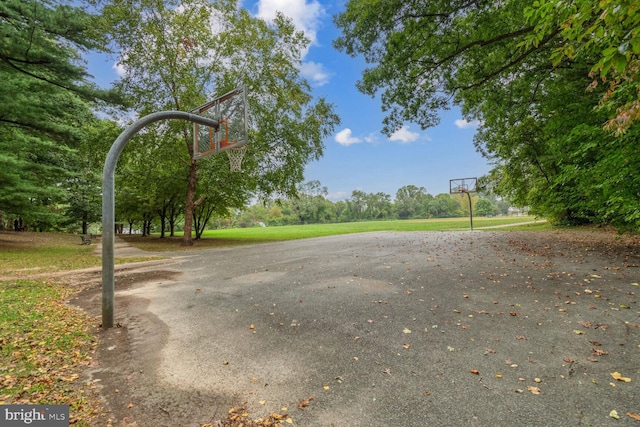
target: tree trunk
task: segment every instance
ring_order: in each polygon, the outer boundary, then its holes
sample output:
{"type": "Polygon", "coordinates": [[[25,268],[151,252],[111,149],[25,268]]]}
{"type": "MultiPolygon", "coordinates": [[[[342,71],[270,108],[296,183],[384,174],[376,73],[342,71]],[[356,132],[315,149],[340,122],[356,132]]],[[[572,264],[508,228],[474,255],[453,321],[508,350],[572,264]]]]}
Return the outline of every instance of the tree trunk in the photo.
{"type": "Polygon", "coordinates": [[[194,208],[195,196],[197,180],[197,160],[192,159],[190,165],[188,179],[187,193],[185,203],[185,214],[184,233],[181,245],[184,246],[193,246],[192,232],[194,208]]]}
{"type": "Polygon", "coordinates": [[[165,237],[166,224],[167,214],[167,202],[165,201],[162,206],[157,212],[160,218],[161,231],[160,236],[161,239],[165,237]]]}

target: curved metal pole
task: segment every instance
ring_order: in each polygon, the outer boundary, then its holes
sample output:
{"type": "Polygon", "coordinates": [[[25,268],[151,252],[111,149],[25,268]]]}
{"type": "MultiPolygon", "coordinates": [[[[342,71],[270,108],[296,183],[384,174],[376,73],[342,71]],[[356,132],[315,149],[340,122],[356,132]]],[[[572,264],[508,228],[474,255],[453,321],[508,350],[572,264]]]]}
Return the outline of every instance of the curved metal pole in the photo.
{"type": "Polygon", "coordinates": [[[115,220],[114,207],[115,203],[114,188],[114,177],[117,160],[128,141],[139,131],[146,126],[157,121],[172,119],[180,119],[215,128],[219,128],[219,121],[181,111],[165,111],[151,114],[139,119],[122,132],[113,144],[107,156],[103,170],[102,195],[102,328],[110,328],[114,326],[114,299],[115,295],[114,280],[114,236],[115,220]]]}

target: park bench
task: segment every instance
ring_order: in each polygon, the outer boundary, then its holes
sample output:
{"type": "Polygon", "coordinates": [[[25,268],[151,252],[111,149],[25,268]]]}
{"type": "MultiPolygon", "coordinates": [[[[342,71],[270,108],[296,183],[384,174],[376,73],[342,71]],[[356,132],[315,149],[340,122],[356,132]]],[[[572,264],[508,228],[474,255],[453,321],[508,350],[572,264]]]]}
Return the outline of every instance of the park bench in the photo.
{"type": "Polygon", "coordinates": [[[90,245],[91,243],[91,238],[87,237],[86,237],[83,235],[80,236],[82,243],[80,244],[85,245],[90,245]]]}

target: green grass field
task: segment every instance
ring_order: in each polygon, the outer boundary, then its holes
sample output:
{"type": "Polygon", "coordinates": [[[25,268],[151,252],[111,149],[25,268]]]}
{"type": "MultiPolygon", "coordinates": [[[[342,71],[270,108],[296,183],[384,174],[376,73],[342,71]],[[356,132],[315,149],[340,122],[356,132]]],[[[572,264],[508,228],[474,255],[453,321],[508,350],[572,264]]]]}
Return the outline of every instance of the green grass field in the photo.
{"type": "MultiPolygon", "coordinates": [[[[121,237],[135,247],[149,251],[157,252],[243,245],[318,237],[366,232],[387,231],[452,231],[469,230],[470,226],[468,218],[449,218],[445,219],[401,220],[319,224],[241,228],[210,230],[204,232],[202,238],[195,243],[194,247],[181,247],[181,233],[176,233],[176,237],[159,239],[155,234],[150,237],[142,237],[138,235],[122,235],[121,237]]],[[[481,230],[485,227],[496,227],[509,226],[504,228],[495,228],[495,230],[544,230],[552,227],[544,221],[532,216],[518,217],[474,218],[474,230],[481,230]],[[535,224],[517,225],[524,223],[535,222],[535,224]]]]}
{"type": "MultiPolygon", "coordinates": [[[[123,235],[119,236],[135,247],[149,251],[156,252],[210,248],[263,243],[355,233],[385,231],[454,231],[469,230],[470,226],[469,220],[465,218],[447,218],[441,219],[399,220],[299,225],[224,229],[214,230],[206,230],[203,234],[202,239],[198,240],[193,247],[181,247],[182,233],[178,232],[175,237],[160,239],[155,235],[148,237],[142,237],[138,235],[123,235]]],[[[543,220],[532,216],[518,217],[474,218],[474,230],[481,230],[485,227],[502,227],[494,230],[544,230],[552,227],[543,220]]]]}
{"type": "MultiPolygon", "coordinates": [[[[300,225],[271,227],[259,227],[235,229],[215,230],[205,231],[203,237],[256,240],[254,241],[277,241],[316,237],[354,233],[380,231],[437,231],[468,230],[470,226],[469,219],[461,218],[447,218],[445,219],[401,220],[341,223],[300,225]]],[[[501,226],[536,221],[534,216],[521,217],[474,218],[473,223],[474,229],[480,230],[484,227],[501,226]]],[[[541,221],[540,224],[547,224],[541,221]]]]}

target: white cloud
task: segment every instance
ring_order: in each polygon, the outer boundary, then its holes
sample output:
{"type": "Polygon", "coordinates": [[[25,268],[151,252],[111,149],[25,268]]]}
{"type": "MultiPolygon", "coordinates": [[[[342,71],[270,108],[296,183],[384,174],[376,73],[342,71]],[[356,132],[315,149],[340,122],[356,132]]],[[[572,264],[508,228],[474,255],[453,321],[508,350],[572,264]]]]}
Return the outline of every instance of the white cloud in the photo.
{"type": "Polygon", "coordinates": [[[397,141],[403,143],[408,143],[416,141],[420,137],[419,133],[410,131],[408,126],[404,125],[392,134],[389,138],[390,141],[397,141]]]}
{"type": "Polygon", "coordinates": [[[313,44],[317,44],[317,31],[321,23],[321,19],[326,13],[321,4],[316,0],[306,1],[308,0],[259,0],[257,17],[270,21],[274,19],[277,11],[292,19],[294,25],[296,29],[303,31],[313,44]]]}
{"type": "Polygon", "coordinates": [[[119,77],[124,77],[126,73],[124,66],[117,62],[113,64],[112,69],[114,69],[119,77]]]}
{"type": "Polygon", "coordinates": [[[311,61],[302,63],[300,70],[302,75],[310,81],[312,85],[319,87],[324,85],[329,82],[330,73],[325,70],[322,64],[311,61]]]}
{"type": "Polygon", "coordinates": [[[368,143],[374,143],[378,142],[379,138],[379,135],[375,133],[371,133],[365,137],[364,140],[368,143]]]}
{"type": "Polygon", "coordinates": [[[470,122],[465,119],[459,119],[455,120],[455,125],[459,128],[463,129],[472,128],[477,128],[480,124],[479,120],[474,120],[470,122]]]}
{"type": "Polygon", "coordinates": [[[348,146],[353,144],[362,142],[361,138],[353,137],[352,132],[350,128],[346,128],[339,132],[335,136],[335,141],[341,145],[348,146]]]}

